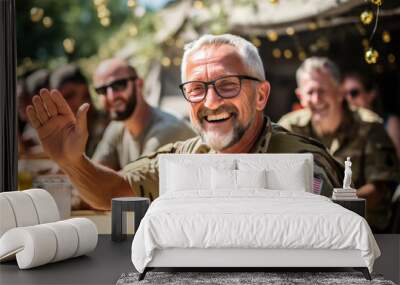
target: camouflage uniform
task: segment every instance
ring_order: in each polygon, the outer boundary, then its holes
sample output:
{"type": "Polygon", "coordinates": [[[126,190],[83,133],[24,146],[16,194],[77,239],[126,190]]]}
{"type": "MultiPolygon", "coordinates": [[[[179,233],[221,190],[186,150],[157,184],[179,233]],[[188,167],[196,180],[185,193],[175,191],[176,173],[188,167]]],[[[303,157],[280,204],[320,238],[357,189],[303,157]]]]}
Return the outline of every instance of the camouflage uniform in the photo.
{"type": "MultiPolygon", "coordinates": [[[[306,138],[289,132],[276,124],[271,123],[266,117],[264,127],[257,141],[249,153],[312,153],[314,156],[314,185],[318,185],[313,190],[320,195],[331,196],[333,187],[338,187],[343,179],[343,169],[342,165],[332,158],[321,144],[315,140],[306,138]]],[[[125,167],[122,172],[126,178],[134,192],[141,196],[147,196],[152,200],[158,196],[158,154],[167,153],[195,153],[199,154],[204,153],[214,153],[216,152],[203,143],[200,137],[196,137],[185,141],[169,144],[159,149],[155,153],[142,157],[125,167]]]]}
{"type": "Polygon", "coordinates": [[[343,121],[337,130],[331,135],[320,137],[315,133],[311,123],[311,111],[307,109],[292,112],[282,117],[278,123],[289,130],[307,137],[315,138],[320,141],[327,147],[330,154],[342,162],[346,160],[346,157],[351,157],[352,163],[352,173],[353,187],[358,188],[366,184],[373,183],[380,183],[378,189],[386,192],[383,202],[379,207],[372,209],[368,207],[367,214],[367,219],[370,225],[375,229],[382,230],[387,227],[389,222],[391,213],[390,208],[390,203],[392,191],[399,180],[399,167],[394,148],[390,139],[386,133],[380,117],[371,111],[361,108],[351,110],[348,105],[344,105],[344,117],[343,121]]]}

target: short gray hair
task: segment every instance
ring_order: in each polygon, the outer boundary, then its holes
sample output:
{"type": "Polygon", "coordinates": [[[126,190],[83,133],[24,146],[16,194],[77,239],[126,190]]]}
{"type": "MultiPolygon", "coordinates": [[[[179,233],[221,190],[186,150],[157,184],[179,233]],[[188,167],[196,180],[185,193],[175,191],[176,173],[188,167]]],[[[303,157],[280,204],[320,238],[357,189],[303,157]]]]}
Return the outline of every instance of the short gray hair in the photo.
{"type": "Polygon", "coordinates": [[[309,74],[315,71],[319,72],[322,71],[326,71],[330,74],[332,78],[337,84],[341,83],[342,79],[339,68],[338,67],[334,62],[329,59],[325,57],[311,57],[307,59],[306,59],[296,71],[296,75],[297,85],[300,86],[300,82],[303,76],[307,74],[309,74]]]}
{"type": "Polygon", "coordinates": [[[190,43],[185,46],[184,51],[181,67],[181,78],[182,82],[186,82],[186,71],[187,61],[189,57],[194,51],[199,50],[202,46],[212,45],[217,46],[226,44],[235,47],[241,57],[246,68],[250,75],[255,77],[261,80],[265,80],[265,74],[263,64],[257,49],[253,44],[241,37],[230,34],[214,35],[207,34],[202,36],[198,39],[190,43]]]}

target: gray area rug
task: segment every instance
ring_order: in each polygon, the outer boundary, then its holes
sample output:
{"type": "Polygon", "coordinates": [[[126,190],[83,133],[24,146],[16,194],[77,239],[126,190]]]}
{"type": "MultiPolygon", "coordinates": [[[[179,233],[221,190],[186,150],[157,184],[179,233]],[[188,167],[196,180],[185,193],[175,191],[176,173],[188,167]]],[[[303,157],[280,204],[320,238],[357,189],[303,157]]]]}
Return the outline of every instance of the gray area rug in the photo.
{"type": "Polygon", "coordinates": [[[139,273],[132,273],[122,274],[116,285],[149,284],[155,284],[159,285],[168,284],[176,285],[197,284],[211,284],[215,285],[219,284],[224,285],[241,284],[283,284],[287,285],[298,284],[326,284],[330,285],[357,284],[365,284],[394,285],[393,281],[384,280],[382,276],[378,275],[372,275],[373,281],[366,280],[361,272],[148,272],[144,280],[138,281],[139,273]]]}

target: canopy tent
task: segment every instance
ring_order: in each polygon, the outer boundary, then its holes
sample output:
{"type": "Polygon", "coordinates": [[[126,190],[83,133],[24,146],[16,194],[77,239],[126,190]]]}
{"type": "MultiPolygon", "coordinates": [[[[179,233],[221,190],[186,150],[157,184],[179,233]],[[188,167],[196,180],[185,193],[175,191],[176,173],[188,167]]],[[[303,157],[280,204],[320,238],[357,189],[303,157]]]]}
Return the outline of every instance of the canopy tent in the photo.
{"type": "Polygon", "coordinates": [[[266,1],[257,1],[256,7],[240,7],[234,6],[230,13],[229,20],[231,30],[241,34],[246,34],[250,31],[263,36],[266,28],[274,28],[282,33],[289,26],[296,26],[299,28],[304,28],[304,24],[310,21],[314,21],[318,22],[322,25],[327,24],[328,20],[343,14],[360,5],[365,4],[365,0],[297,0],[293,1],[280,1],[279,5],[266,1]]]}

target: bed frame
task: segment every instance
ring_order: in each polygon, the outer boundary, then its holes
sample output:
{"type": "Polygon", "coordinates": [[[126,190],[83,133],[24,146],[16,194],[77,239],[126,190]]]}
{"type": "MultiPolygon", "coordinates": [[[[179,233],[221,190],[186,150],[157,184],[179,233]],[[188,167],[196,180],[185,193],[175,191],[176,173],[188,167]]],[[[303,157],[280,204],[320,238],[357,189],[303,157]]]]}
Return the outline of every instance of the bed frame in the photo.
{"type": "MultiPolygon", "coordinates": [[[[372,279],[359,250],[302,249],[265,249],[243,248],[209,248],[205,249],[187,248],[170,248],[168,249],[159,249],[155,250],[153,257],[143,272],[139,276],[139,280],[143,280],[148,271],[158,268],[183,268],[187,269],[200,268],[210,268],[210,270],[221,268],[228,268],[237,271],[252,271],[249,269],[272,269],[285,268],[289,270],[296,268],[309,269],[322,268],[330,269],[337,268],[352,268],[362,272],[367,281],[372,279]]],[[[160,195],[166,192],[165,186],[168,178],[166,168],[167,168],[166,161],[173,161],[180,164],[186,160],[194,161],[199,164],[211,164],[221,158],[225,160],[234,159],[248,160],[259,159],[265,160],[265,163],[269,164],[284,160],[297,161],[303,161],[306,170],[305,189],[311,192],[312,187],[314,162],[312,154],[270,154],[266,155],[254,154],[222,154],[217,155],[213,154],[202,154],[198,155],[188,154],[164,154],[159,156],[159,187],[160,195]]]]}
{"type": "Polygon", "coordinates": [[[287,268],[289,272],[291,268],[336,268],[340,267],[353,268],[354,270],[361,271],[367,280],[372,279],[359,250],[337,250],[315,249],[239,249],[235,248],[219,249],[214,249],[172,248],[170,249],[156,250],[152,260],[145,269],[139,276],[139,280],[143,280],[147,272],[157,268],[229,268],[238,271],[245,271],[256,268],[258,269],[287,268]]]}

